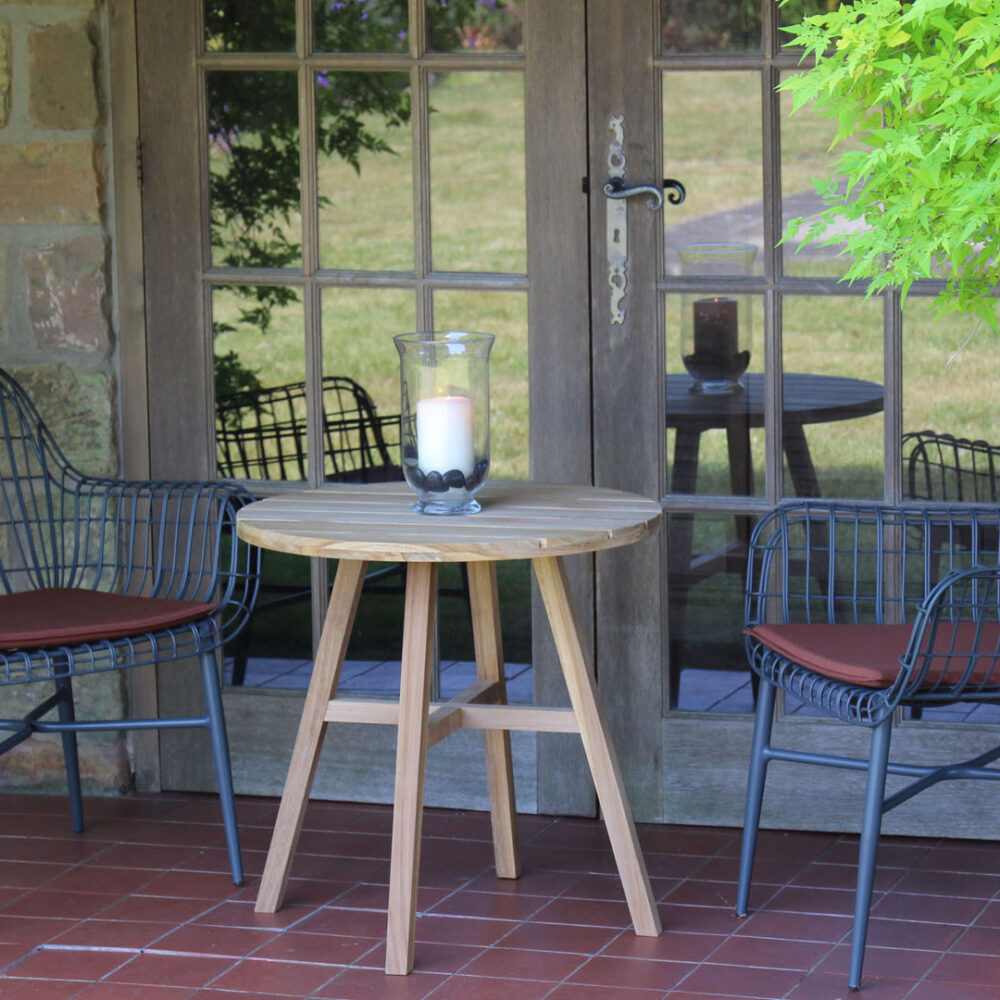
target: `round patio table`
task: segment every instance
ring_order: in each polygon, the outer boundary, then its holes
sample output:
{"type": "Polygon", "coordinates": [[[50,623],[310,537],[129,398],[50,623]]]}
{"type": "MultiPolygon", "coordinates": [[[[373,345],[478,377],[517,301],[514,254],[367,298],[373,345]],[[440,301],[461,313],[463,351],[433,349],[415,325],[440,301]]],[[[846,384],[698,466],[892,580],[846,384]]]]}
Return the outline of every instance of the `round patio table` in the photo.
{"type": "Polygon", "coordinates": [[[563,562],[564,556],[630,545],[655,533],[662,517],[659,503],[639,496],[594,487],[490,481],[478,495],[483,511],[466,516],[435,516],[413,513],[414,493],[404,484],[341,485],[271,497],[246,506],[238,515],[239,536],[262,547],[308,556],[339,559],[338,567],[256,905],[258,912],[274,912],[281,906],[326,725],[330,722],[374,723],[398,726],[385,972],[404,976],[412,970],[426,749],[460,728],[483,729],[497,876],[511,879],[520,875],[509,730],[576,732],[581,736],[636,933],[655,937],[661,929],[620,773],[568,589],[563,562]],[[506,705],[495,563],[506,559],[531,559],[570,696],[571,708],[506,705]],[[368,561],[407,562],[399,701],[334,698],[368,561]],[[438,567],[443,561],[467,564],[478,682],[446,703],[431,703],[430,693],[438,567]]]}

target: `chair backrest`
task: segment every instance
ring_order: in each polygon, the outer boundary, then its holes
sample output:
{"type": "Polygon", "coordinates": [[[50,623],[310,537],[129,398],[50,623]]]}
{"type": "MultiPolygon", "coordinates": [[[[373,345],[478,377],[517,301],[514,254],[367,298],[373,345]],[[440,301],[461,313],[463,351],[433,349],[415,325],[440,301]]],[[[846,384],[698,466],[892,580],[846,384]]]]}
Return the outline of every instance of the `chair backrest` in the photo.
{"type": "MultiPolygon", "coordinates": [[[[299,480],[307,478],[306,383],[296,383],[263,389],[238,392],[216,400],[217,463],[219,475],[230,478],[299,480]]],[[[399,442],[399,416],[381,416],[367,391],[354,380],[343,376],[328,376],[323,379],[323,429],[324,479],[333,482],[376,482],[402,479],[401,467],[393,462],[390,448],[399,442]]]]}
{"type": "Polygon", "coordinates": [[[26,392],[8,372],[0,368],[0,592],[32,587],[65,585],[65,572],[75,564],[79,545],[75,531],[66,531],[65,522],[72,519],[72,512],[67,515],[64,493],[73,490],[83,477],[70,465],[26,392]]]}
{"type": "Polygon", "coordinates": [[[786,501],[760,519],[752,535],[745,610],[749,622],[910,623],[930,590],[952,570],[1000,566],[999,542],[1000,508],[995,505],[944,505],[856,503],[827,501],[786,501]]]}
{"type": "Polygon", "coordinates": [[[981,440],[971,440],[927,429],[903,435],[903,479],[905,495],[909,499],[938,501],[990,503],[998,501],[998,479],[1000,475],[1000,447],[981,440]]]}

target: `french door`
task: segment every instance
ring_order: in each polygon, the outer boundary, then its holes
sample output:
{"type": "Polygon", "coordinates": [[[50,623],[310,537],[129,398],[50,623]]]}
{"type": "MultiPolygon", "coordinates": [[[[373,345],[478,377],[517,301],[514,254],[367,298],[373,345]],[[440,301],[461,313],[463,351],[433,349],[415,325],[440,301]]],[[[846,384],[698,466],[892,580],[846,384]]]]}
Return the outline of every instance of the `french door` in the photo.
{"type": "MultiPolygon", "coordinates": [[[[665,530],[644,544],[571,562],[571,578],[634,811],[644,821],[739,824],[754,701],[740,642],[743,548],[754,518],[784,495],[901,497],[901,433],[927,426],[988,439],[990,347],[933,320],[920,291],[903,313],[893,295],[870,299],[837,281],[844,268],[834,248],[800,252],[779,241],[787,219],[817,210],[811,179],[826,173],[831,128],[805,111],[793,117],[777,86],[799,61],[781,48],[780,23],[827,4],[674,0],[527,0],[509,5],[404,3],[364,5],[137,0],[142,135],[150,461],[156,475],[213,475],[217,402],[228,392],[301,385],[305,466],[280,480],[246,480],[258,494],[324,484],[324,378],[342,374],[364,383],[381,412],[393,412],[396,364],[390,333],[447,326],[487,330],[503,345],[493,366],[495,474],[619,488],[661,498],[665,530]],[[704,363],[721,342],[732,346],[722,371],[704,363]],[[960,383],[938,380],[942,363],[954,353],[960,383]]],[[[303,696],[300,688],[269,683],[229,685],[226,696],[238,789],[263,794],[279,793],[303,696]]],[[[514,743],[521,809],[588,815],[596,808],[582,752],[572,736],[521,734],[514,743]]],[[[342,727],[330,730],[315,792],[330,797],[376,799],[391,795],[392,732],[374,727],[342,727]]],[[[801,773],[789,765],[771,776],[765,822],[849,829],[860,815],[861,785],[852,774],[809,775],[826,784],[807,810],[799,808],[801,773]]],[[[522,665],[539,704],[567,698],[529,579],[508,580],[509,659],[522,665]]],[[[480,806],[486,801],[478,744],[465,733],[429,756],[428,804],[480,806]]],[[[927,833],[987,831],[957,787],[925,794],[889,817],[886,828],[927,833]]],[[[330,567],[276,567],[274,581],[311,596],[277,619],[300,621],[288,675],[308,676],[312,626],[323,612],[330,567]]],[[[993,733],[993,719],[927,716],[900,727],[895,746],[933,758],[935,745],[976,747],[993,733]]],[[[777,725],[790,746],[834,740],[845,754],[863,752],[864,737],[787,705],[777,725]]],[[[159,761],[165,787],[212,787],[198,754],[166,734],[159,761]]],[[[461,661],[460,596],[442,614],[440,684],[461,661]]],[[[160,702],[183,702],[198,689],[161,676],[160,702]]],[[[282,659],[262,626],[251,662],[282,659]]]]}

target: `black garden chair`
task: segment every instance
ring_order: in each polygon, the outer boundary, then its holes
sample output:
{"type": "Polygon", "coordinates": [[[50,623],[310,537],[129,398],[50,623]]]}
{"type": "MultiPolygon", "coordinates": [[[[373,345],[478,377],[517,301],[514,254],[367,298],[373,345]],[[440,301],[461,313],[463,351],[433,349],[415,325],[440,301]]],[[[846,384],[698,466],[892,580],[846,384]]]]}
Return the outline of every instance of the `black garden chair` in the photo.
{"type": "Polygon", "coordinates": [[[238,633],[250,616],[257,585],[257,553],[235,538],[236,511],[253,499],[242,487],[202,482],[131,481],[83,475],[68,462],[26,393],[8,373],[0,369],[0,686],[42,685],[55,687],[22,719],[0,719],[0,730],[12,731],[0,744],[2,754],[37,733],[61,733],[74,830],[83,831],[83,815],[77,741],[78,732],[199,727],[210,733],[233,881],[242,885],[243,878],[226,731],[217,668],[218,650],[238,633]],[[177,718],[79,720],[75,715],[73,679],[142,665],[165,664],[190,658],[199,659],[206,707],[203,716],[177,718]]]}
{"type": "Polygon", "coordinates": [[[939,505],[788,501],[761,519],[752,534],[746,598],[746,645],[750,666],[760,679],[749,775],[736,913],[746,915],[767,767],[773,760],[860,770],[868,773],[860,843],[849,981],[851,989],[860,987],[879,836],[884,813],[938,782],[951,779],[999,779],[1000,770],[987,766],[1000,757],[998,746],[972,760],[939,767],[891,762],[888,755],[896,708],[1000,701],[1000,553],[997,548],[1000,508],[993,505],[939,505]],[[871,733],[868,759],[853,759],[817,748],[809,752],[774,746],[771,741],[775,693],[779,690],[828,716],[871,733]],[[911,781],[886,796],[886,774],[907,776],[911,781]]]}

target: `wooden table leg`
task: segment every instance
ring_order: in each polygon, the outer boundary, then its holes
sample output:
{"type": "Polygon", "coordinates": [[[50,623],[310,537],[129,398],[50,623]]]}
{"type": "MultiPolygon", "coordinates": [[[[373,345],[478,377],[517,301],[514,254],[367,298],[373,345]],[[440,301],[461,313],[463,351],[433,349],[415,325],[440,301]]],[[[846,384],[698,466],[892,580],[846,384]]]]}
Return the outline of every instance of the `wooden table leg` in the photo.
{"type": "Polygon", "coordinates": [[[618,765],[598,697],[593,675],[584,652],[561,557],[534,558],[533,563],[586,754],[636,933],[645,936],[658,936],[661,932],[661,926],[618,765]]]}
{"type": "Polygon", "coordinates": [[[274,913],[281,907],[305,812],[318,758],[326,728],[324,718],[328,704],[335,693],[364,580],[367,562],[342,560],[339,564],[317,652],[273,834],[255,908],[257,912],[274,913]]]}
{"type": "Polygon", "coordinates": [[[413,969],[417,886],[418,882],[429,699],[432,663],[438,568],[436,563],[413,562],[408,564],[404,619],[392,834],[386,958],[386,974],[407,976],[413,969]]]}
{"type": "MultiPolygon", "coordinates": [[[[517,878],[522,871],[517,838],[515,797],[509,732],[505,730],[483,730],[496,872],[498,878],[517,878]]],[[[505,681],[496,572],[496,564],[492,562],[472,562],[467,565],[472,617],[472,623],[478,679],[496,682],[500,692],[499,703],[506,704],[505,681]]]]}

